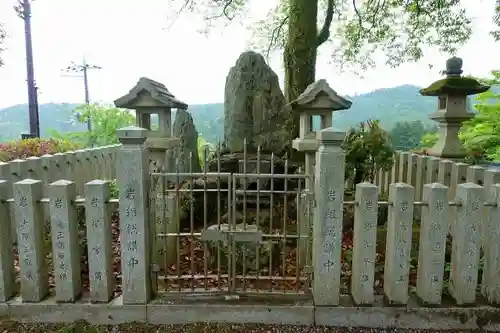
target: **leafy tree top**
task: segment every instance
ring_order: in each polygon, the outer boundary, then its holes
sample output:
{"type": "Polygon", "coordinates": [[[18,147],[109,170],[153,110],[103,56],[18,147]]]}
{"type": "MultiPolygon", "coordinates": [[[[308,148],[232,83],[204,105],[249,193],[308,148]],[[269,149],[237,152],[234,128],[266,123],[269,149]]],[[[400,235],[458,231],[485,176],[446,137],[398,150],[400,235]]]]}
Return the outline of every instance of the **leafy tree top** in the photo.
{"type": "MultiPolygon", "coordinates": [[[[423,58],[423,45],[438,47],[441,52],[454,53],[460,45],[464,44],[471,36],[471,20],[465,9],[461,5],[464,1],[456,0],[397,0],[379,1],[343,0],[309,0],[318,2],[318,7],[321,12],[316,44],[320,45],[325,42],[331,43],[333,47],[333,61],[342,67],[360,71],[376,65],[376,60],[385,55],[385,64],[393,67],[407,61],[415,61],[423,58]]],[[[251,47],[256,47],[268,54],[274,50],[283,49],[288,32],[288,22],[290,15],[301,15],[288,9],[299,8],[295,4],[307,2],[294,0],[279,0],[277,5],[269,11],[265,18],[251,23],[251,29],[254,33],[251,47]]],[[[177,14],[185,10],[198,12],[211,23],[215,20],[231,21],[243,17],[254,2],[247,0],[173,0],[173,7],[177,14]]]]}

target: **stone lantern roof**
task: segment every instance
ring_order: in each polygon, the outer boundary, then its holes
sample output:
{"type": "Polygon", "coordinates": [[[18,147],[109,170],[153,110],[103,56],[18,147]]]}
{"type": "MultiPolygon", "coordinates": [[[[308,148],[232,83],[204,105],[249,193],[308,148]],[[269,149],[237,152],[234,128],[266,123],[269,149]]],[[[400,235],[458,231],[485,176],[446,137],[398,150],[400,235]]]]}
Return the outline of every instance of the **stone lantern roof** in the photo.
{"type": "Polygon", "coordinates": [[[446,78],[437,81],[433,83],[428,87],[420,90],[421,95],[426,96],[441,96],[445,95],[462,96],[473,95],[487,91],[490,87],[482,84],[475,79],[470,77],[462,77],[462,66],[463,62],[461,58],[454,57],[447,60],[445,74],[446,74],[446,78]]]}
{"type": "Polygon", "coordinates": [[[145,107],[163,108],[187,109],[188,105],[180,101],[171,93],[168,90],[163,84],[145,77],[141,77],[136,85],[125,95],[119,98],[114,101],[115,106],[120,108],[135,109],[138,107],[144,108],[145,107]],[[151,97],[153,103],[147,103],[148,105],[141,103],[141,96],[145,93],[151,97]]]}
{"type": "Polygon", "coordinates": [[[329,85],[326,80],[322,79],[316,81],[307,87],[305,91],[295,100],[291,102],[292,109],[302,111],[305,109],[327,109],[330,111],[345,110],[351,108],[352,102],[338,95],[329,85]],[[327,98],[319,98],[324,96],[327,98]]]}

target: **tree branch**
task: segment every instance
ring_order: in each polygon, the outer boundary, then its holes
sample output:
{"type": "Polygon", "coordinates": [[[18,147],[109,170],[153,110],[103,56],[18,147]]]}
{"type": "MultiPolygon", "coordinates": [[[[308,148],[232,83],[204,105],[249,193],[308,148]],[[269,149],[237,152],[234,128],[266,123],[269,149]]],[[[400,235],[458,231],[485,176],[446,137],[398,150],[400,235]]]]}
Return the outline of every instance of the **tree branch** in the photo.
{"type": "Polygon", "coordinates": [[[328,40],[330,36],[330,28],[333,20],[334,8],[334,0],[328,0],[328,2],[326,12],[325,20],[321,29],[317,37],[317,41],[316,46],[318,47],[328,40]]]}
{"type": "Polygon", "coordinates": [[[288,16],[286,16],[279,22],[278,26],[273,29],[266,53],[266,57],[269,57],[272,47],[276,44],[278,40],[281,35],[283,28],[285,24],[288,20],[288,16]]]}
{"type": "Polygon", "coordinates": [[[233,0],[215,0],[216,3],[221,2],[223,2],[222,9],[222,11],[220,15],[209,17],[204,18],[207,20],[217,19],[223,17],[223,16],[230,21],[234,18],[234,14],[233,16],[230,15],[229,10],[230,8],[233,4],[233,0]]]}

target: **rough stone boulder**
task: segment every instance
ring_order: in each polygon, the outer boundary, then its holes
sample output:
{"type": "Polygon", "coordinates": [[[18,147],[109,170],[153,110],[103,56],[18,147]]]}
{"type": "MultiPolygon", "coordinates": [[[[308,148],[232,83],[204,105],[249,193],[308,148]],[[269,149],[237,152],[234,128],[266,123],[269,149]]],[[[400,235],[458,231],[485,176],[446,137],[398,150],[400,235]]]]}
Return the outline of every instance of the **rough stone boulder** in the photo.
{"type": "Polygon", "coordinates": [[[207,221],[207,226],[217,222],[218,211],[219,205],[221,210],[220,215],[223,215],[227,210],[226,204],[228,195],[228,181],[225,177],[207,176],[207,178],[203,177],[183,182],[179,189],[179,196],[180,204],[179,219],[180,229],[184,231],[190,231],[191,227],[191,218],[192,220],[194,229],[198,230],[204,226],[206,216],[207,221]],[[220,203],[218,202],[220,198],[220,203]]]}
{"type": "Polygon", "coordinates": [[[225,120],[224,125],[224,143],[230,152],[242,152],[244,148],[244,140],[247,139],[247,145],[251,147],[261,146],[263,151],[281,153],[290,146],[292,140],[291,133],[285,129],[286,120],[290,118],[290,109],[285,107],[285,99],[279,85],[278,75],[267,65],[263,56],[252,51],[248,51],[241,54],[236,63],[230,70],[226,79],[224,105],[225,120]]]}
{"type": "Polygon", "coordinates": [[[201,170],[197,147],[198,133],[197,131],[191,115],[187,110],[177,110],[175,117],[173,128],[173,136],[180,139],[180,147],[174,148],[172,157],[174,165],[174,170],[179,170],[180,173],[196,172],[200,172],[201,170]]]}
{"type": "MultiPolygon", "coordinates": [[[[227,153],[220,156],[218,162],[217,158],[208,161],[206,169],[210,172],[233,173],[240,174],[245,172],[249,174],[257,173],[257,166],[259,165],[258,173],[265,174],[271,174],[271,164],[275,165],[272,170],[274,174],[284,174],[285,172],[289,174],[295,174],[298,170],[299,165],[295,162],[289,161],[279,157],[266,154],[262,154],[259,156],[255,153],[247,153],[246,156],[242,153],[227,153]],[[244,166],[246,162],[246,171],[244,166]]],[[[274,190],[284,190],[284,178],[274,177],[274,181],[273,186],[274,190]]],[[[247,189],[256,189],[257,178],[253,177],[249,177],[247,181],[247,189]]],[[[269,189],[270,179],[268,176],[267,178],[260,178],[260,185],[261,189],[269,189]]],[[[298,180],[289,178],[287,186],[290,191],[298,187],[298,180]]],[[[304,184],[301,184],[301,188],[304,189],[304,184]]]]}

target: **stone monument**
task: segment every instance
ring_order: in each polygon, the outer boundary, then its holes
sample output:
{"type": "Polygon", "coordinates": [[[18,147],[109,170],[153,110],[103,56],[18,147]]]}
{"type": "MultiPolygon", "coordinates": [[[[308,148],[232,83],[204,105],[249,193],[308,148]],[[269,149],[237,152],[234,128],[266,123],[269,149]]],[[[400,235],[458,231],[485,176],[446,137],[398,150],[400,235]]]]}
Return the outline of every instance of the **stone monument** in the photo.
{"type": "Polygon", "coordinates": [[[285,126],[290,110],[284,109],[285,99],[279,85],[278,75],[267,65],[263,56],[253,51],[249,51],[241,54],[236,63],[230,70],[226,79],[224,103],[224,144],[231,153],[243,153],[246,139],[247,147],[250,151],[260,146],[263,152],[273,152],[279,155],[290,143],[292,139],[285,126]]]}
{"type": "Polygon", "coordinates": [[[435,145],[427,151],[429,155],[449,159],[460,159],[466,156],[466,152],[458,136],[462,123],[474,117],[474,114],[467,111],[467,96],[481,93],[487,91],[490,87],[482,84],[473,78],[461,76],[462,72],[462,58],[453,57],[447,60],[445,73],[447,77],[433,83],[428,87],[420,90],[421,95],[426,96],[434,96],[438,97],[438,110],[428,117],[439,124],[439,138],[435,145]]]}
{"type": "MultiPolygon", "coordinates": [[[[175,112],[175,119],[173,127],[173,136],[179,139],[179,146],[173,150],[173,160],[175,164],[175,170],[172,172],[187,173],[197,173],[201,172],[200,161],[198,151],[198,133],[191,115],[188,111],[180,109],[175,112]]],[[[183,181],[187,177],[180,177],[183,181]]]]}

